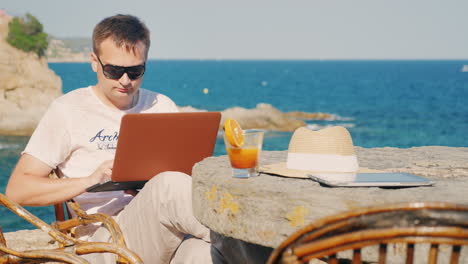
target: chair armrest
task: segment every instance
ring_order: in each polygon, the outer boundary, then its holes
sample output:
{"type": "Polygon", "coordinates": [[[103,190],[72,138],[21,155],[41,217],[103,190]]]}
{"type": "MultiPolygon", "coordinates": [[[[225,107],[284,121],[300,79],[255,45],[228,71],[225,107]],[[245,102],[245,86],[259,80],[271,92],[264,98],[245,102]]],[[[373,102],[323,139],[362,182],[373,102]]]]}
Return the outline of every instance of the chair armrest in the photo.
{"type": "Polygon", "coordinates": [[[0,263],[19,263],[25,259],[35,259],[42,258],[71,263],[83,264],[89,262],[72,253],[80,255],[84,254],[109,252],[117,255],[117,263],[134,263],[136,264],[143,263],[140,257],[126,247],[122,233],[118,225],[113,218],[103,214],[97,214],[87,215],[81,208],[76,208],[80,216],[76,218],[59,223],[56,225],[68,226],[98,222],[102,222],[109,231],[114,239],[114,243],[97,242],[90,242],[84,241],[68,236],[52,226],[47,224],[16,203],[10,200],[4,195],[0,193],[0,203],[22,218],[34,225],[46,233],[63,246],[63,247],[53,250],[35,250],[22,252],[7,248],[5,239],[0,228],[0,263]]]}
{"type": "Polygon", "coordinates": [[[72,253],[59,250],[31,250],[22,252],[7,248],[6,246],[0,245],[0,263],[24,263],[24,261],[36,263],[36,261],[42,260],[53,261],[57,261],[74,264],[89,264],[88,261],[72,253]]]}
{"type": "Polygon", "coordinates": [[[108,230],[111,235],[112,240],[116,243],[122,246],[126,246],[122,231],[116,221],[111,216],[104,214],[100,213],[92,214],[88,214],[83,210],[81,208],[78,203],[72,200],[66,202],[68,206],[76,213],[77,217],[69,220],[63,221],[58,221],[52,224],[57,230],[62,231],[69,231],[73,228],[82,225],[93,223],[102,223],[104,227],[108,230]]]}

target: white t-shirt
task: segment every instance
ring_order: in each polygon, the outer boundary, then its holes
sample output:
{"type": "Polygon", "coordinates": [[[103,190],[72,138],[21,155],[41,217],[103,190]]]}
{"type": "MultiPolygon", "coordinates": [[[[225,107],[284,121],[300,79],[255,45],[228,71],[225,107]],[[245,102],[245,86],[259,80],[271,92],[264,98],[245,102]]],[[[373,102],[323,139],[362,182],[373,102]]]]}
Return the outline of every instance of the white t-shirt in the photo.
{"type": "MultiPolygon", "coordinates": [[[[131,113],[150,113],[177,112],[178,108],[173,101],[164,95],[140,88],[138,104],[127,110],[120,110],[109,107],[100,101],[90,86],[72,91],[58,98],[52,102],[30,139],[23,153],[30,154],[53,168],[57,168],[62,176],[68,178],[76,178],[90,176],[103,161],[114,159],[121,119],[124,114],[131,113]]],[[[122,190],[113,192],[84,193],[75,198],[82,208],[89,213],[101,212],[110,215],[116,215],[132,199],[131,195],[124,194],[122,190]]]]}

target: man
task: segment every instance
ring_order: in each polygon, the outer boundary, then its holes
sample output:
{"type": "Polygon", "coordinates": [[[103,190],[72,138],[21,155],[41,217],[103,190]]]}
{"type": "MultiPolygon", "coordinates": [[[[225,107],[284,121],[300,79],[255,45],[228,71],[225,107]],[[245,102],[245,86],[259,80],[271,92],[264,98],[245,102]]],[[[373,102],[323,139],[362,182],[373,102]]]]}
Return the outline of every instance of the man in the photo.
{"type": "MultiPolygon", "coordinates": [[[[45,206],[55,204],[73,198],[89,213],[100,212],[115,216],[123,232],[128,247],[137,253],[147,263],[204,263],[211,262],[210,254],[209,231],[194,218],[191,205],[191,177],[182,173],[166,172],[161,174],[149,181],[136,197],[121,191],[116,192],[86,193],[86,188],[100,182],[106,181],[110,178],[121,117],[127,113],[139,113],[176,112],[177,108],[173,101],[163,95],[140,88],[145,70],[150,41],[149,32],[145,25],[136,17],[127,15],[117,15],[102,20],[95,28],[93,34],[93,52],[91,56],[91,65],[99,80],[96,85],[75,90],[55,100],[50,106],[31,137],[10,178],[6,191],[7,196],[20,204],[30,206],[45,206]],[[55,169],[61,178],[52,180],[47,176],[55,169]]],[[[103,229],[97,227],[93,230],[78,230],[81,236],[92,241],[107,240],[109,236],[103,229]]],[[[99,254],[93,262],[102,263],[99,254]]]]}

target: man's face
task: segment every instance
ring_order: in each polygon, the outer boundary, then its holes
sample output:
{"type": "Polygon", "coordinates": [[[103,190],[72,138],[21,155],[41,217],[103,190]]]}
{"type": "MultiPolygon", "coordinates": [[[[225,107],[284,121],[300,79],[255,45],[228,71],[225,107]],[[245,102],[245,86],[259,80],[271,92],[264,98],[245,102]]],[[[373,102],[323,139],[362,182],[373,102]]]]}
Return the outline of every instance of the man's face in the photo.
{"type": "Polygon", "coordinates": [[[132,107],[137,98],[133,98],[137,93],[143,79],[143,76],[134,80],[130,78],[128,73],[126,72],[117,79],[110,79],[104,75],[102,65],[109,65],[126,67],[142,65],[146,62],[146,47],[142,42],[138,43],[136,47],[135,52],[126,50],[125,47],[117,47],[110,38],[105,40],[100,44],[99,55],[93,53],[91,56],[93,69],[97,74],[98,82],[94,89],[97,95],[105,104],[122,109],[127,109],[132,107]]]}

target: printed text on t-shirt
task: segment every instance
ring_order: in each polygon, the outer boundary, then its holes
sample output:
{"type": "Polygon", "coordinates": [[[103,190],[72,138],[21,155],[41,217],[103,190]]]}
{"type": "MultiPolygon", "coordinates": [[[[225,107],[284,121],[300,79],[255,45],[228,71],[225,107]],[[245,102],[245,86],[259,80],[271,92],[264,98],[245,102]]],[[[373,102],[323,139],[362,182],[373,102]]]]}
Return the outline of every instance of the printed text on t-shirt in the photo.
{"type": "Polygon", "coordinates": [[[101,150],[111,150],[115,151],[115,150],[117,146],[118,136],[118,132],[116,131],[112,132],[114,133],[106,134],[104,131],[104,129],[101,129],[100,131],[96,133],[96,135],[91,138],[90,138],[89,142],[91,143],[95,142],[98,149],[101,150]]]}

